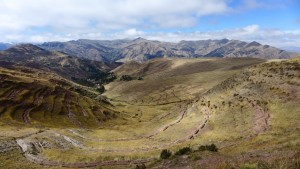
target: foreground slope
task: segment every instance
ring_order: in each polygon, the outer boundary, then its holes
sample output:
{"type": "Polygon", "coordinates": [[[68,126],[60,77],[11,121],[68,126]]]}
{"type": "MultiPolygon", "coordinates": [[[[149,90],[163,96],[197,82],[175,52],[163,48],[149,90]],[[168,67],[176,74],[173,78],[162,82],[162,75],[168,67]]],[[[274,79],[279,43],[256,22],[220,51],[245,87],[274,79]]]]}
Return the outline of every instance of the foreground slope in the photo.
{"type": "Polygon", "coordinates": [[[288,61],[276,61],[262,64],[249,68],[242,72],[226,80],[204,93],[199,95],[193,105],[200,107],[209,107],[209,116],[208,125],[200,137],[196,137],[190,144],[195,151],[189,154],[184,159],[178,155],[171,160],[162,161],[156,164],[152,165],[152,168],[234,168],[299,168],[300,164],[300,157],[299,153],[300,142],[299,131],[300,127],[299,123],[300,117],[299,105],[300,79],[300,58],[296,58],[288,61]],[[215,143],[219,149],[219,153],[210,153],[197,150],[200,145],[205,145],[215,143]]]}

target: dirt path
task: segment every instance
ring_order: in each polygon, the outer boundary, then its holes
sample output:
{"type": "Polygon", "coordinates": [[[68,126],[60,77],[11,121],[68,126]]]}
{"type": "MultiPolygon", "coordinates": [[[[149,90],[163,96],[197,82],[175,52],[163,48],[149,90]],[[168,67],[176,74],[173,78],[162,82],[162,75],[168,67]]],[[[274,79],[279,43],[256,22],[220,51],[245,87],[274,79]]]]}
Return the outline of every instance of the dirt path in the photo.
{"type": "Polygon", "coordinates": [[[266,111],[261,107],[257,105],[255,107],[255,113],[256,111],[255,118],[255,124],[254,128],[253,128],[256,133],[259,134],[264,132],[268,129],[269,125],[270,117],[270,113],[266,111]]]}
{"type": "Polygon", "coordinates": [[[160,133],[165,131],[169,128],[179,123],[180,123],[187,111],[185,110],[183,110],[180,114],[179,118],[176,121],[169,124],[159,129],[151,134],[148,134],[144,136],[140,136],[133,138],[129,138],[111,139],[112,140],[106,139],[98,139],[88,138],[82,135],[74,130],[70,129],[69,131],[74,134],[81,138],[93,141],[100,142],[115,142],[128,141],[132,141],[144,139],[148,139],[155,136],[156,135],[160,134],[160,133]]]}
{"type": "MultiPolygon", "coordinates": [[[[157,145],[155,145],[148,147],[131,149],[125,148],[127,149],[119,149],[121,148],[115,149],[108,149],[98,148],[80,147],[87,150],[94,150],[104,152],[147,152],[156,150],[170,147],[187,141],[193,139],[198,135],[199,135],[204,128],[207,124],[209,120],[210,115],[210,111],[208,107],[204,107],[202,111],[203,111],[206,116],[204,120],[194,129],[186,133],[191,133],[181,138],[169,143],[157,145]]],[[[73,133],[82,138],[86,138],[84,136],[77,132],[73,130],[69,130],[73,133]]],[[[131,141],[136,139],[124,139],[122,140],[125,141],[131,141]]],[[[147,137],[142,137],[139,139],[150,139],[147,137]]],[[[119,141],[123,139],[118,139],[119,140],[112,140],[115,141],[119,141]]],[[[107,141],[108,143],[108,140],[104,140],[107,141]]],[[[74,140],[76,139],[71,139],[74,140]]]]}
{"type": "MultiPolygon", "coordinates": [[[[202,110],[206,116],[205,118],[196,128],[189,131],[187,135],[183,137],[168,143],[157,145],[152,145],[148,147],[144,147],[132,149],[122,149],[118,148],[114,149],[107,149],[88,147],[82,144],[82,143],[75,139],[62,134],[58,133],[52,130],[51,133],[58,137],[62,137],[66,142],[75,147],[85,150],[89,151],[110,152],[147,152],[161,149],[168,148],[195,138],[204,128],[208,122],[210,113],[209,109],[210,108],[206,107],[202,110]]],[[[88,167],[103,166],[125,165],[146,163],[155,159],[153,158],[140,159],[128,160],[112,160],[95,162],[81,163],[68,163],[57,161],[49,161],[41,156],[36,151],[34,154],[29,150],[35,148],[31,146],[36,144],[31,142],[27,143],[25,138],[15,140],[21,149],[25,157],[29,160],[33,162],[41,165],[54,166],[60,166],[78,168],[88,167]]],[[[152,135],[146,137],[142,136],[138,138],[128,139],[104,140],[101,141],[128,141],[138,139],[148,139],[155,135],[160,133],[181,122],[187,112],[187,108],[186,110],[181,111],[178,119],[174,122],[160,129],[152,135]]],[[[82,138],[87,139],[87,138],[74,130],[68,130],[78,136],[82,138]]],[[[98,138],[94,140],[99,141],[98,138]]]]}
{"type": "MultiPolygon", "coordinates": [[[[58,166],[76,168],[94,167],[99,166],[107,166],[124,165],[128,165],[146,163],[151,161],[155,159],[153,158],[138,159],[130,160],[111,160],[94,162],[74,163],[69,163],[57,161],[50,161],[45,159],[38,154],[36,155],[30,153],[30,149],[33,144],[29,144],[23,139],[17,139],[16,142],[18,146],[19,146],[25,157],[25,158],[34,163],[41,164],[39,165],[54,166],[58,166]]],[[[69,138],[65,136],[64,136],[66,140],[72,142],[72,144],[75,144],[74,141],[69,138]]]]}
{"type": "Polygon", "coordinates": [[[187,108],[184,109],[186,110],[181,111],[179,118],[179,119],[172,123],[167,125],[162,128],[158,130],[154,133],[147,136],[144,138],[150,138],[156,135],[157,135],[162,132],[165,131],[169,128],[181,122],[184,117],[185,116],[187,112],[187,108]]]}
{"type": "Polygon", "coordinates": [[[249,104],[249,106],[253,108],[255,113],[254,120],[254,125],[253,129],[256,134],[257,135],[264,132],[268,129],[270,121],[270,112],[269,112],[260,106],[254,101],[250,101],[249,104]]]}

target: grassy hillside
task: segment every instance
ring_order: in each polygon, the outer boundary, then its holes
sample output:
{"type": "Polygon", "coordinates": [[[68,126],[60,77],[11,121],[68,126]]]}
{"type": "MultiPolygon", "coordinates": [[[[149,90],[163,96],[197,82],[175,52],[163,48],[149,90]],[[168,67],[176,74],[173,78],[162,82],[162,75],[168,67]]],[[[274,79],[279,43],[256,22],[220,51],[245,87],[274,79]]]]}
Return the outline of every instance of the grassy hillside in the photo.
{"type": "Polygon", "coordinates": [[[142,80],[122,81],[118,80],[105,86],[107,90],[105,94],[109,102],[95,100],[95,89],[76,84],[55,74],[47,72],[36,72],[33,68],[29,73],[28,68],[10,69],[1,68],[0,75],[1,87],[0,102],[8,105],[0,108],[0,131],[0,164],[9,168],[59,168],[63,166],[67,168],[81,167],[102,168],[132,168],[143,163],[149,168],[258,168],[262,166],[269,168],[290,168],[299,166],[299,149],[300,145],[299,126],[300,59],[281,61],[268,61],[244,58],[245,59],[158,59],[143,64],[127,63],[113,71],[119,76],[128,75],[134,77],[143,76],[142,80]],[[158,160],[163,149],[169,149],[173,154],[184,147],[189,147],[191,152],[182,151],[165,160],[158,160]],[[202,151],[198,150],[199,146],[216,144],[219,152],[202,151]],[[19,160],[15,163],[9,158],[3,158],[14,156],[19,160]],[[30,160],[30,166],[26,160],[30,160]]]}
{"type": "Polygon", "coordinates": [[[142,77],[144,80],[122,81],[116,81],[105,86],[108,90],[105,94],[112,99],[125,101],[136,104],[148,105],[165,104],[167,103],[178,102],[191,99],[197,96],[199,93],[204,92],[216,85],[220,82],[230,77],[242,69],[248,66],[264,62],[262,59],[244,58],[228,58],[224,59],[157,59],[146,62],[148,63],[141,64],[134,62],[126,63],[112,71],[119,77],[123,75],[128,75],[135,78],[142,77]]]}
{"type": "Polygon", "coordinates": [[[263,168],[299,168],[300,164],[299,148],[300,144],[299,129],[300,111],[299,107],[300,73],[300,60],[299,58],[291,60],[270,62],[251,67],[236,75],[224,81],[198,97],[194,104],[201,107],[205,106],[209,107],[210,112],[210,116],[207,129],[200,137],[197,137],[189,144],[195,152],[188,154],[183,161],[181,156],[175,156],[173,159],[159,162],[151,167],[156,168],[182,168],[183,166],[193,168],[263,168]],[[205,145],[215,143],[219,149],[219,153],[212,153],[197,151],[200,145],[205,145]]]}

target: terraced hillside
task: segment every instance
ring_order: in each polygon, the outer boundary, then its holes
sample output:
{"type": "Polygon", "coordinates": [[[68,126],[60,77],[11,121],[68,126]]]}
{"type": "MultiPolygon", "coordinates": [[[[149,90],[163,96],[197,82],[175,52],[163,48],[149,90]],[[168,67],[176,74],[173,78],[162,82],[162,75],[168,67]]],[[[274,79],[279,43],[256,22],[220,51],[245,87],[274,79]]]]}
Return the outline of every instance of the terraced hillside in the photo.
{"type": "Polygon", "coordinates": [[[115,112],[105,107],[110,107],[109,104],[105,104],[101,102],[93,100],[92,98],[84,96],[80,93],[85,92],[87,96],[97,95],[96,91],[90,91],[84,87],[62,78],[57,75],[39,71],[32,69],[22,68],[23,72],[16,70],[1,68],[0,71],[1,92],[0,99],[0,104],[1,120],[4,124],[11,125],[21,125],[25,123],[30,126],[57,127],[99,127],[103,122],[116,117],[115,112]]]}
{"type": "Polygon", "coordinates": [[[11,69],[1,68],[1,102],[8,105],[1,108],[0,127],[0,168],[76,168],[81,167],[100,168],[132,168],[143,163],[149,168],[224,168],[255,167],[264,164],[270,168],[276,168],[276,160],[279,165],[297,167],[300,153],[299,123],[300,59],[267,62],[260,59],[242,59],[164,59],[154,60],[143,64],[131,63],[126,64],[114,70],[118,77],[129,74],[134,79],[130,81],[123,81],[119,79],[105,86],[107,91],[100,98],[109,98],[100,102],[94,97],[95,89],[82,86],[63,78],[56,74],[47,72],[38,73],[32,67],[30,72],[19,69],[11,69]],[[184,155],[173,155],[169,160],[158,160],[162,150],[167,149],[174,153],[180,149],[187,146],[194,150],[184,155]],[[199,145],[215,144],[220,151],[209,153],[198,150],[199,145]],[[134,65],[135,72],[130,70],[130,64],[134,65]]]}

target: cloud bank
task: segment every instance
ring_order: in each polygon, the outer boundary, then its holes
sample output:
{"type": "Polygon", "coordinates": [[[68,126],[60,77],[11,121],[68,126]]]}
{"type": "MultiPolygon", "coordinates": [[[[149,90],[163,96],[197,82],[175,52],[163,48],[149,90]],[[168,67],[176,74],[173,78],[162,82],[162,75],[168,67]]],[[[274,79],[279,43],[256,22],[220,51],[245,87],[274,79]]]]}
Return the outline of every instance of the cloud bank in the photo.
{"type": "MultiPolygon", "coordinates": [[[[129,0],[36,0],[0,0],[0,41],[7,42],[33,42],[56,41],[64,41],[83,38],[90,39],[115,39],[144,37],[150,39],[168,41],[215,39],[227,38],[251,41],[256,40],[260,42],[278,46],[300,45],[299,31],[291,30],[262,29],[255,23],[238,28],[209,31],[200,31],[196,30],[184,31],[183,30],[200,26],[202,17],[221,15],[228,15],[238,10],[230,5],[231,0],[129,0]],[[275,41],[280,39],[280,43],[275,41]]],[[[244,10],[262,7],[266,7],[266,3],[254,0],[244,0],[239,8],[244,10]]]]}

